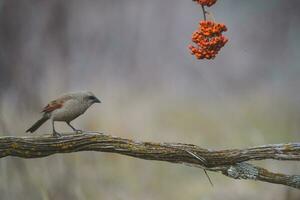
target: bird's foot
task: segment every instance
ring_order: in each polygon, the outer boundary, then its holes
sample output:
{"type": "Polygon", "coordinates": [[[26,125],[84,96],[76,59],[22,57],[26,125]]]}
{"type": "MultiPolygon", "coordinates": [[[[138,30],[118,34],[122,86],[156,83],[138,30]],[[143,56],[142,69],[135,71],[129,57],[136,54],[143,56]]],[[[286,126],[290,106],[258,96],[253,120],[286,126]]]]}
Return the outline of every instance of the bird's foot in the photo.
{"type": "Polygon", "coordinates": [[[83,130],[75,129],[74,128],[74,132],[77,134],[83,134],[84,131],[83,130]]]}
{"type": "Polygon", "coordinates": [[[74,128],[70,123],[71,122],[67,122],[68,126],[72,128],[73,131],[77,134],[81,134],[85,131],[83,131],[79,129],[74,128]]]}
{"type": "Polygon", "coordinates": [[[57,137],[56,138],[63,136],[61,134],[55,131],[53,131],[53,137],[57,137]]]}
{"type": "Polygon", "coordinates": [[[88,133],[95,134],[104,135],[104,133],[96,131],[85,131],[83,132],[88,133]]]}

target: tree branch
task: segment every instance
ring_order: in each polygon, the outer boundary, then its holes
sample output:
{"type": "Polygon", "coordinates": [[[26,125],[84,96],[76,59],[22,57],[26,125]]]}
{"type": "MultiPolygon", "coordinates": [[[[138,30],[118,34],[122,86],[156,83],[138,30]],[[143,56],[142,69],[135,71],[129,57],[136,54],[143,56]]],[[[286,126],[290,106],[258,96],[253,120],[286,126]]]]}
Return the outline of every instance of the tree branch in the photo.
{"type": "Polygon", "coordinates": [[[175,163],[181,163],[190,166],[197,167],[211,171],[220,172],[229,177],[237,179],[244,179],[257,180],[272,183],[281,184],[300,189],[300,175],[289,175],[274,173],[264,169],[245,162],[252,160],[260,160],[267,159],[300,161],[300,143],[279,144],[267,145],[242,149],[214,150],[204,149],[192,144],[170,143],[163,143],[141,142],[95,133],[86,133],[81,134],[68,134],[58,138],[50,136],[24,137],[0,137],[0,158],[8,156],[14,156],[24,158],[35,158],[44,157],[58,153],[68,153],[82,151],[95,151],[116,153],[143,159],[150,160],[165,161],[175,163]]]}

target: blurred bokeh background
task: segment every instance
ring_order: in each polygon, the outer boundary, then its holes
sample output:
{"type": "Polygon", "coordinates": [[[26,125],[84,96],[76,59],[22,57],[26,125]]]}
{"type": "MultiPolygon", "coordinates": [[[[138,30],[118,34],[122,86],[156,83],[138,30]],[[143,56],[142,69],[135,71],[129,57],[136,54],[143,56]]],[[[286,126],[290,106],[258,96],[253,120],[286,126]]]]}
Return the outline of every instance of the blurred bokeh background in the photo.
{"type": "MultiPolygon", "coordinates": [[[[0,0],[0,135],[24,136],[27,128],[40,117],[40,110],[48,101],[65,92],[80,90],[91,90],[104,102],[92,108],[83,116],[74,121],[74,125],[85,130],[96,130],[122,137],[145,141],[191,143],[212,149],[231,148],[240,148],[271,143],[297,142],[300,138],[300,68],[299,64],[300,32],[300,0],[275,0],[271,1],[251,0],[233,0],[219,1],[210,9],[216,21],[227,25],[229,42],[220,52],[216,59],[210,61],[196,60],[187,49],[191,36],[202,16],[201,9],[191,0],[91,0],[87,1],[73,0],[66,1],[56,0],[47,1],[31,0],[0,0]]],[[[215,186],[211,187],[202,170],[168,163],[141,160],[107,153],[83,152],[79,153],[50,156],[46,158],[27,160],[15,158],[3,158],[0,162],[0,199],[116,199],[125,200],[133,199],[156,200],[171,199],[207,200],[240,199],[295,200],[300,198],[300,192],[283,186],[251,181],[233,180],[216,173],[209,173],[215,186]]],[[[299,162],[262,161],[254,163],[277,172],[300,174],[299,162]]],[[[51,134],[50,123],[46,123],[36,134],[51,134]]],[[[61,132],[71,131],[62,123],[58,128],[61,132]]]]}

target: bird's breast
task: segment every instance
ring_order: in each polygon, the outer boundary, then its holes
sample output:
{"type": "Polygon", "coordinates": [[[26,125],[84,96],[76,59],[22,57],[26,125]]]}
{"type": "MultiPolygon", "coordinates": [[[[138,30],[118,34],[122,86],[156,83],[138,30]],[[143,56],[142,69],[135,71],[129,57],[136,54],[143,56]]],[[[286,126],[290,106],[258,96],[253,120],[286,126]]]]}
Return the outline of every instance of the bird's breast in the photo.
{"type": "Polygon", "coordinates": [[[60,108],[53,111],[52,110],[51,117],[54,121],[66,121],[68,122],[73,120],[82,114],[87,110],[88,106],[79,102],[80,101],[74,100],[70,100],[66,102],[65,102],[63,106],[60,108]]]}

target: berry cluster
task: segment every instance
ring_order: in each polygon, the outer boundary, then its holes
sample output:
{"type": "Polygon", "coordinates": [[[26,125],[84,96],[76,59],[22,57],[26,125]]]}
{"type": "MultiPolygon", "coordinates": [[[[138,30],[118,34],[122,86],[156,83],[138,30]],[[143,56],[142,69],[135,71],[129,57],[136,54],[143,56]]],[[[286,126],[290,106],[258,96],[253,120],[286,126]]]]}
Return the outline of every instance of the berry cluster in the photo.
{"type": "Polygon", "coordinates": [[[225,25],[223,24],[218,24],[211,21],[200,21],[199,25],[198,30],[195,31],[192,36],[192,40],[197,46],[190,45],[189,48],[191,52],[192,56],[193,54],[198,59],[211,59],[215,58],[215,57],[221,48],[227,43],[228,39],[222,35],[222,32],[226,31],[227,29],[225,25]]]}
{"type": "Polygon", "coordinates": [[[199,4],[203,6],[208,6],[209,7],[216,3],[217,0],[192,0],[195,1],[199,4]]]}
{"type": "Polygon", "coordinates": [[[200,21],[199,25],[200,25],[198,29],[199,29],[201,33],[205,36],[211,37],[212,36],[220,35],[222,32],[227,31],[227,29],[225,25],[223,24],[217,24],[211,21],[200,21]]]}
{"type": "Polygon", "coordinates": [[[192,41],[196,44],[192,45],[189,45],[189,47],[191,54],[196,56],[195,57],[198,59],[213,59],[217,55],[219,51],[228,41],[228,39],[222,35],[222,32],[227,31],[227,29],[225,25],[216,23],[215,22],[206,20],[206,14],[210,14],[205,10],[205,7],[209,7],[216,3],[218,1],[216,0],[192,0],[194,1],[200,5],[201,5],[203,13],[204,19],[203,21],[200,21],[198,29],[194,32],[192,36],[192,41]]]}

